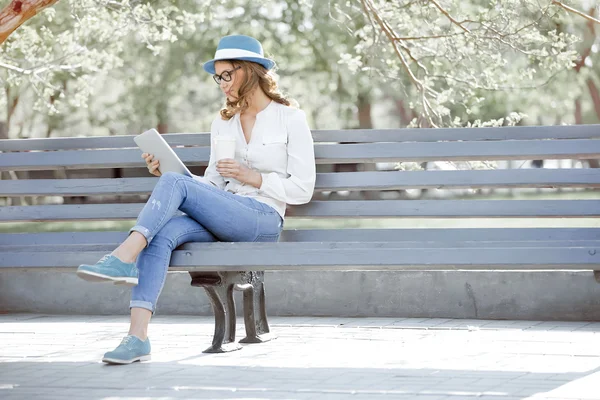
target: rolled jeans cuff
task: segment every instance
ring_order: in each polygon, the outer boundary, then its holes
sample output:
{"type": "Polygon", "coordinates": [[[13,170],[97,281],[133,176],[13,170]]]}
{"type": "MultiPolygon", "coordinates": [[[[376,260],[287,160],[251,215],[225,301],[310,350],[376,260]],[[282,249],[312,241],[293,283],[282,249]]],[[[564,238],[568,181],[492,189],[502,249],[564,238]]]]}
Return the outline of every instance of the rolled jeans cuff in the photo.
{"type": "Polygon", "coordinates": [[[150,311],[154,314],[154,307],[152,303],[146,301],[136,300],[131,300],[130,303],[130,309],[133,308],[141,308],[146,309],[150,311]]]}
{"type": "Polygon", "coordinates": [[[146,246],[147,248],[153,238],[153,236],[150,236],[150,231],[146,228],[140,225],[136,225],[130,229],[128,235],[129,235],[134,231],[135,231],[141,234],[145,237],[147,242],[146,246]]]}

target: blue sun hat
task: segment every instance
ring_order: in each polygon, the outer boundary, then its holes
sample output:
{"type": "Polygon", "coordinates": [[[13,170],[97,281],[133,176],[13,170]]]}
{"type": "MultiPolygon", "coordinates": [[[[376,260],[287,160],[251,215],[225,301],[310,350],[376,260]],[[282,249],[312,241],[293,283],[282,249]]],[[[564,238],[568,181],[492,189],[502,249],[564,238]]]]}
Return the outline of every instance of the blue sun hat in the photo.
{"type": "Polygon", "coordinates": [[[242,60],[254,62],[263,66],[268,70],[272,69],[275,65],[274,61],[265,57],[261,43],[256,39],[252,37],[243,35],[232,35],[224,37],[220,40],[213,60],[208,61],[203,64],[203,69],[211,74],[215,74],[215,69],[214,65],[216,61],[223,60],[242,60]]]}

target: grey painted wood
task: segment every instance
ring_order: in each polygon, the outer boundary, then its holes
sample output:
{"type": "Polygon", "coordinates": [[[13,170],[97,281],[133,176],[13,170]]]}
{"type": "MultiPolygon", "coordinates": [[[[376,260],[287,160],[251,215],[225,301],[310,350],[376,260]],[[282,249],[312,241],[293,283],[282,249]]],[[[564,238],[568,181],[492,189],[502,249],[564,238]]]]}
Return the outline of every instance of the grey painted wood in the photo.
{"type": "MultiPolygon", "coordinates": [[[[222,270],[307,270],[520,269],[600,269],[600,228],[478,228],[474,229],[392,229],[284,231],[280,243],[187,243],[173,253],[173,270],[217,269],[222,270]]],[[[600,137],[598,127],[570,127],[497,129],[324,131],[316,133],[315,155],[320,164],[391,161],[569,159],[600,158],[600,141],[587,139],[600,137]],[[360,144],[336,145],[318,144],[322,141],[360,142],[360,144]],[[531,140],[549,137],[561,138],[557,140],[531,140]]],[[[600,170],[524,170],[372,172],[317,174],[317,190],[393,190],[415,188],[571,187],[600,188],[600,170]]],[[[290,214],[300,217],[525,217],[594,217],[599,215],[595,200],[542,201],[424,200],[416,201],[320,202],[292,208],[290,214]]],[[[96,232],[82,233],[63,232],[28,234],[0,234],[0,266],[3,270],[17,268],[72,268],[82,263],[93,263],[125,238],[127,232],[96,232]]],[[[56,141],[18,142],[0,141],[0,151],[6,151],[9,143],[13,150],[36,146],[45,149],[57,149],[66,146],[73,150],[0,154],[0,170],[27,170],[126,167],[144,167],[140,152],[129,137],[113,138],[81,138],[56,141]],[[75,150],[103,146],[109,150],[75,150]]],[[[126,179],[92,179],[5,181],[0,190],[9,195],[28,195],[149,194],[158,178],[130,178],[126,179]]],[[[142,204],[52,206],[6,207],[0,209],[0,221],[104,219],[135,218],[142,204]]],[[[203,147],[177,148],[176,151],[188,166],[204,165],[208,159],[208,134],[166,136],[173,145],[197,145],[203,147]]]]}
{"type": "Polygon", "coordinates": [[[351,217],[402,217],[406,218],[415,217],[444,217],[448,218],[509,217],[593,217],[600,216],[600,199],[598,200],[456,200],[382,200],[360,201],[313,201],[304,205],[291,207],[286,215],[296,217],[351,217]]]}
{"type": "MultiPolygon", "coordinates": [[[[600,246],[600,240],[574,241],[485,241],[478,240],[470,241],[461,241],[452,240],[448,241],[411,241],[389,242],[376,242],[370,241],[375,249],[383,249],[392,248],[405,249],[454,248],[466,248],[470,249],[479,248],[555,248],[596,247],[600,246]]],[[[68,244],[60,244],[60,252],[89,252],[104,251],[109,253],[116,248],[114,244],[68,244]]],[[[28,245],[9,245],[0,247],[3,252],[32,252],[32,246],[28,245]]],[[[315,242],[294,242],[294,249],[301,250],[313,251],[315,247],[315,242]]],[[[351,248],[356,247],[355,243],[332,242],[324,241],[319,244],[329,243],[332,248],[351,248]]],[[[57,251],[57,245],[37,245],[34,251],[40,253],[57,251]]],[[[204,246],[204,244],[194,243],[186,243],[177,248],[180,250],[202,250],[197,245],[204,246]]],[[[250,249],[247,243],[238,242],[229,244],[228,250],[239,245],[245,249],[250,249]]]]}
{"type": "Polygon", "coordinates": [[[535,242],[562,241],[579,241],[600,240],[600,228],[406,228],[402,229],[331,229],[283,230],[280,242],[408,242],[412,241],[421,242],[477,242],[505,242],[512,241],[535,242]]]}
{"type": "MultiPolygon", "coordinates": [[[[600,169],[528,169],[526,170],[471,170],[449,171],[394,171],[372,172],[324,173],[317,174],[315,191],[350,190],[386,190],[419,189],[498,188],[516,188],[520,187],[537,188],[567,187],[596,188],[600,187],[600,169]]],[[[73,196],[103,194],[150,194],[159,178],[151,177],[149,178],[127,178],[63,179],[55,180],[39,179],[3,181],[0,187],[0,196],[17,196],[56,195],[73,196]]]]}
{"type": "Polygon", "coordinates": [[[4,196],[19,195],[61,195],[70,196],[101,194],[149,194],[157,183],[159,178],[153,177],[147,178],[122,178],[112,179],[104,178],[80,179],[35,180],[37,179],[3,181],[0,190],[0,195],[4,196]]]}
{"type": "MultiPolygon", "coordinates": [[[[133,139],[135,135],[118,135],[120,136],[78,137],[44,138],[32,139],[16,139],[0,140],[0,151],[17,151],[40,150],[47,150],[51,151],[62,150],[93,149],[109,149],[138,148],[133,139]]],[[[170,133],[161,135],[171,146],[210,146],[210,133],[170,133]]]]}
{"type": "Polygon", "coordinates": [[[312,131],[316,142],[407,142],[411,141],[420,142],[451,141],[496,140],[520,140],[543,139],[583,139],[600,137],[600,125],[573,125],[569,126],[527,126],[505,127],[469,128],[449,128],[429,129],[425,128],[377,129],[334,130],[312,131]]]}
{"type": "Polygon", "coordinates": [[[600,158],[600,141],[579,139],[577,140],[549,140],[495,141],[443,142],[421,143],[412,142],[402,143],[380,143],[315,146],[315,156],[320,163],[352,163],[359,162],[366,163],[400,161],[422,162],[429,161],[498,160],[569,159],[579,159],[600,158]]]}
{"type": "MultiPolygon", "coordinates": [[[[12,153],[6,153],[0,154],[0,170],[12,170],[16,171],[27,170],[79,169],[94,168],[112,168],[145,167],[145,161],[141,158],[142,152],[138,148],[131,149],[89,150],[82,150],[12,153]]],[[[175,148],[174,150],[182,161],[188,166],[207,165],[209,157],[209,147],[195,147],[193,148],[175,148]]]]}
{"type": "MultiPolygon", "coordinates": [[[[171,270],[204,270],[211,269],[235,271],[240,270],[420,270],[456,269],[469,270],[494,269],[521,270],[541,269],[560,270],[589,270],[600,269],[600,246],[583,247],[469,248],[402,248],[383,246],[379,243],[314,243],[311,249],[301,248],[291,243],[194,243],[190,249],[174,251],[171,261],[171,270]]],[[[82,263],[94,263],[104,255],[105,251],[65,251],[32,252],[22,251],[2,251],[0,255],[1,268],[73,268],[82,263]]]]}
{"type": "MultiPolygon", "coordinates": [[[[414,143],[377,143],[334,145],[320,144],[315,145],[315,155],[317,164],[390,162],[397,161],[412,161],[416,162],[433,161],[490,160],[565,159],[581,159],[600,158],[600,140],[578,139],[576,140],[549,140],[489,141],[414,143]]],[[[66,169],[132,167],[145,167],[140,149],[113,149],[111,150],[83,150],[11,153],[0,153],[0,170],[44,170],[62,168],[66,169]]],[[[206,165],[209,157],[209,148],[204,147],[173,149],[187,166],[206,165]]]]}
{"type": "MultiPolygon", "coordinates": [[[[509,242],[513,241],[532,242],[546,242],[591,241],[600,240],[600,228],[413,228],[406,229],[322,229],[284,230],[281,235],[280,242],[425,242],[509,242]]],[[[49,232],[27,233],[6,233],[0,234],[0,246],[30,246],[72,244],[106,245],[116,246],[127,237],[127,232],[108,231],[104,232],[49,232]]]]}
{"type": "Polygon", "coordinates": [[[24,233],[0,233],[0,246],[27,245],[33,246],[46,245],[57,245],[66,243],[77,244],[118,244],[127,238],[127,232],[113,231],[91,231],[89,232],[46,232],[24,233]]]}
{"type": "MultiPolygon", "coordinates": [[[[377,142],[424,142],[447,141],[500,140],[562,139],[588,139],[600,137],[600,125],[573,125],[569,126],[529,126],[474,128],[407,129],[366,129],[344,130],[312,130],[314,142],[356,142],[360,143],[377,142]]],[[[0,151],[53,150],[66,150],[104,148],[115,148],[136,147],[133,141],[133,135],[121,136],[87,137],[52,138],[36,139],[20,139],[0,140],[0,151]]],[[[209,133],[177,133],[163,135],[164,139],[173,146],[209,146],[209,133]]]]}
{"type": "Polygon", "coordinates": [[[135,219],[145,204],[133,203],[125,203],[123,204],[79,204],[57,205],[25,206],[16,206],[0,207],[0,221],[58,221],[81,220],[108,220],[135,219]]]}
{"type": "Polygon", "coordinates": [[[520,269],[527,267],[538,269],[548,268],[581,269],[597,269],[600,264],[600,247],[566,248],[555,247],[551,248],[428,248],[418,249],[380,248],[376,242],[373,247],[366,243],[350,243],[340,247],[338,243],[315,243],[314,250],[297,249],[290,243],[265,244],[263,249],[257,248],[253,251],[241,247],[234,250],[224,244],[193,244],[200,249],[176,251],[173,256],[173,264],[192,267],[222,266],[234,270],[241,261],[245,267],[265,267],[265,269],[278,269],[284,266],[345,270],[355,267],[359,269],[376,270],[380,268],[409,269],[419,266],[429,268],[479,269],[483,266],[492,266],[497,268],[520,269]],[[215,246],[215,251],[208,250],[208,246],[215,246]],[[226,249],[227,259],[223,258],[226,249]]]}
{"type": "MultiPolygon", "coordinates": [[[[305,205],[292,207],[287,212],[286,217],[303,217],[318,218],[322,217],[361,218],[386,217],[421,218],[426,217],[463,218],[497,217],[506,218],[537,217],[600,217],[600,200],[384,200],[374,201],[314,201],[305,205]]],[[[126,203],[124,204],[80,204],[0,207],[0,221],[34,221],[105,220],[136,219],[145,203],[126,203]]]]}
{"type": "Polygon", "coordinates": [[[533,188],[556,187],[582,187],[595,188],[600,187],[600,172],[593,169],[531,169],[523,170],[518,169],[514,170],[471,170],[449,171],[394,171],[372,172],[328,173],[317,174],[317,190],[377,190],[426,189],[491,188],[509,188],[526,187],[533,188]]]}

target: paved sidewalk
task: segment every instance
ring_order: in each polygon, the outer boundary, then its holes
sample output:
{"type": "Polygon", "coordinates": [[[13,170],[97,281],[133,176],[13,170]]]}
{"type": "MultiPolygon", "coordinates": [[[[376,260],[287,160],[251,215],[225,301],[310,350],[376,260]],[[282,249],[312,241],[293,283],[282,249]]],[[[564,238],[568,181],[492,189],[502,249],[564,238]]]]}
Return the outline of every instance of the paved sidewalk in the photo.
{"type": "MultiPolygon", "coordinates": [[[[268,343],[247,345],[240,351],[224,354],[202,354],[212,338],[213,320],[207,317],[157,316],[151,324],[152,361],[125,366],[106,366],[99,361],[104,352],[113,349],[127,330],[129,320],[123,316],[51,316],[27,314],[0,315],[0,400],[23,399],[193,399],[315,399],[338,400],[417,399],[422,400],[495,399],[600,399],[600,322],[479,321],[427,319],[271,318],[272,329],[279,338],[268,343]]],[[[243,320],[238,323],[238,338],[243,337],[243,320]]]]}

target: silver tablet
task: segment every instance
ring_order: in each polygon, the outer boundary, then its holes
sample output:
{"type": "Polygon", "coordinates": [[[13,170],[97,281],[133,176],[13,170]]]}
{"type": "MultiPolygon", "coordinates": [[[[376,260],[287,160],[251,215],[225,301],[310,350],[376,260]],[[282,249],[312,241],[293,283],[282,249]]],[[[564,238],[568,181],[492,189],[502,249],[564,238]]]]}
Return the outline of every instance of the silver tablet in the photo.
{"type": "Polygon", "coordinates": [[[158,132],[156,129],[151,129],[139,135],[134,137],[134,141],[142,151],[142,152],[154,155],[154,160],[159,160],[159,171],[163,174],[167,172],[173,172],[192,177],[194,177],[170,146],[158,132]]]}

